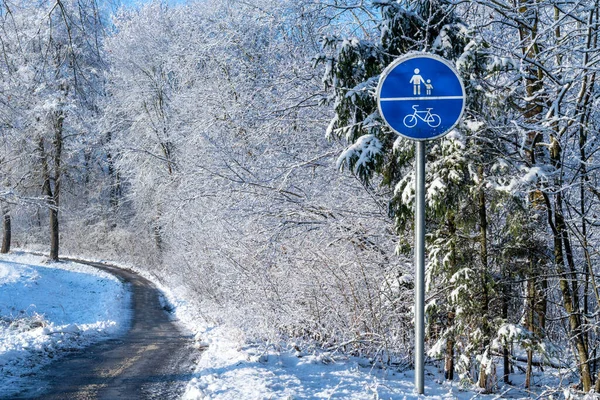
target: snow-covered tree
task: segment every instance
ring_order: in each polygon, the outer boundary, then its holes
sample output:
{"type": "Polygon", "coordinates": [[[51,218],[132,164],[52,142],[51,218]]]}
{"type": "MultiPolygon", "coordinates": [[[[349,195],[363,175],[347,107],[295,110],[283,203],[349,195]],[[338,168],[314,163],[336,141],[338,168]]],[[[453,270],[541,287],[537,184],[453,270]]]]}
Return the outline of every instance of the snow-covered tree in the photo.
{"type": "MultiPolygon", "coordinates": [[[[88,141],[93,134],[93,124],[96,102],[102,83],[101,71],[100,40],[102,33],[102,22],[95,2],[73,1],[58,1],[54,2],[4,2],[2,17],[2,49],[3,53],[2,74],[2,95],[9,112],[5,126],[14,152],[9,157],[19,158],[26,165],[28,180],[37,179],[49,214],[50,224],[50,259],[58,259],[59,249],[59,213],[61,209],[60,198],[70,168],[82,158],[88,141]]],[[[21,177],[15,176],[10,180],[21,183],[21,177]]]]}
{"type": "Polygon", "coordinates": [[[336,176],[327,161],[333,152],[321,132],[327,126],[327,109],[319,104],[321,71],[313,69],[312,58],[319,49],[318,34],[328,17],[314,2],[206,2],[173,8],[153,3],[117,16],[115,36],[106,43],[111,70],[104,127],[111,132],[111,150],[123,184],[124,201],[121,210],[131,207],[131,226],[144,233],[136,242],[157,275],[196,294],[207,314],[242,326],[257,336],[288,335],[323,346],[372,353],[390,363],[401,348],[408,348],[405,326],[409,318],[406,304],[398,304],[390,296],[399,292],[404,281],[404,264],[387,256],[395,245],[385,210],[377,196],[363,191],[353,178],[336,176]],[[155,236],[155,227],[160,226],[160,246],[146,238],[155,236]]]}
{"type": "MultiPolygon", "coordinates": [[[[482,68],[485,56],[478,62],[475,58],[481,45],[471,35],[467,26],[458,19],[450,2],[437,1],[377,2],[372,3],[381,11],[381,20],[377,23],[379,37],[329,38],[325,44],[331,55],[322,59],[329,64],[325,78],[333,93],[331,97],[336,113],[328,131],[330,137],[343,138],[351,144],[338,159],[339,167],[347,167],[368,184],[376,173],[381,175],[380,183],[394,187],[390,210],[404,239],[400,250],[408,248],[414,203],[414,175],[412,171],[413,148],[407,140],[397,136],[383,125],[376,108],[375,91],[380,72],[397,56],[413,51],[429,51],[452,60],[469,83],[467,87],[468,97],[484,90],[475,86],[476,80],[482,78],[475,69],[482,68]]],[[[428,155],[429,165],[426,178],[428,218],[430,232],[428,248],[431,260],[428,271],[430,290],[438,286],[455,288],[436,300],[437,307],[427,308],[443,321],[441,339],[446,343],[447,377],[453,379],[454,346],[459,330],[469,329],[472,333],[464,347],[468,358],[478,355],[481,361],[480,385],[487,386],[485,372],[489,363],[484,361],[493,333],[484,323],[490,316],[491,288],[487,257],[487,220],[481,161],[466,159],[481,149],[481,142],[468,128],[474,129],[485,124],[479,120],[483,111],[472,102],[467,113],[469,122],[438,143],[431,144],[428,155]],[[479,252],[473,252],[473,242],[457,244],[460,236],[471,236],[479,224],[479,252]]]]}

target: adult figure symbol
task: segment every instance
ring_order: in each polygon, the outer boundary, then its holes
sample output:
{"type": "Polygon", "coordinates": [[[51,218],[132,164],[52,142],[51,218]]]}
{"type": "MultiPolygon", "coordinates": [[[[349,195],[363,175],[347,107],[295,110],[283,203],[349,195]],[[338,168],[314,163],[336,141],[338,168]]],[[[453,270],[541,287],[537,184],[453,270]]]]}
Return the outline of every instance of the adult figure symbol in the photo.
{"type": "Polygon", "coordinates": [[[421,75],[419,75],[420,71],[417,67],[414,70],[414,74],[409,82],[413,84],[413,94],[416,95],[420,95],[421,92],[420,87],[421,89],[421,84],[425,82],[421,75]]]}

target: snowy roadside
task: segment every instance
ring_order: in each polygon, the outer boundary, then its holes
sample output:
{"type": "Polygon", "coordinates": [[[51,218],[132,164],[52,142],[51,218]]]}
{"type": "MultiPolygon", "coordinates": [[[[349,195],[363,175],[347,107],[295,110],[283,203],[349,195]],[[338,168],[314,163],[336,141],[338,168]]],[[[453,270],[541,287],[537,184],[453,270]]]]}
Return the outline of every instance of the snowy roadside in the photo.
{"type": "Polygon", "coordinates": [[[368,359],[328,353],[317,349],[298,351],[292,343],[282,343],[278,346],[265,346],[263,342],[258,344],[246,343],[244,332],[235,328],[224,326],[209,326],[195,308],[167,288],[161,287],[177,319],[196,334],[196,346],[204,350],[196,366],[194,378],[190,381],[183,399],[188,400],[223,400],[242,399],[246,400],[275,399],[289,400],[296,399],[389,399],[393,400],[414,399],[479,399],[486,400],[506,398],[519,399],[535,398],[554,399],[597,399],[592,395],[577,397],[568,387],[564,377],[570,375],[568,371],[548,369],[544,372],[540,369],[535,370],[533,378],[535,386],[531,391],[523,389],[524,373],[511,374],[512,385],[501,384],[501,370],[497,370],[498,383],[493,394],[483,394],[471,386],[462,386],[456,381],[449,383],[443,379],[443,362],[427,364],[425,374],[425,395],[417,395],[414,390],[414,370],[402,371],[372,367],[368,359]]]}
{"type": "MultiPolygon", "coordinates": [[[[498,387],[494,394],[486,395],[462,387],[455,382],[451,384],[444,382],[440,363],[437,367],[429,364],[426,371],[426,395],[415,395],[413,371],[398,372],[392,369],[372,368],[368,359],[328,353],[317,349],[296,351],[293,344],[283,343],[278,346],[247,343],[243,332],[233,327],[208,325],[200,312],[176,287],[172,290],[162,285],[152,274],[133,266],[110,262],[110,264],[134,271],[152,281],[163,294],[166,308],[170,309],[181,328],[196,333],[196,346],[204,351],[196,364],[192,380],[188,384],[183,400],[280,399],[437,399],[470,399],[527,398],[545,393],[542,398],[571,398],[569,391],[556,390],[561,385],[560,378],[548,372],[536,374],[537,388],[534,393],[522,390],[522,375],[511,375],[515,386],[509,387],[498,387]]],[[[117,296],[107,289],[106,296],[106,309],[118,310],[119,306],[112,303],[117,296]]],[[[107,275],[91,267],[76,265],[97,276],[107,275]]],[[[82,308],[76,298],[71,304],[66,304],[65,308],[76,310],[82,308]]],[[[11,280],[11,273],[3,274],[0,268],[0,283],[11,280]]],[[[22,257],[35,257],[31,264],[44,257],[19,255],[22,257]]],[[[102,334],[111,334],[111,328],[107,327],[102,334]]],[[[59,264],[62,269],[72,263],[59,264]]],[[[89,259],[94,262],[105,262],[89,259]]],[[[113,329],[119,324],[115,322],[113,329]]]]}
{"type": "MultiPolygon", "coordinates": [[[[203,352],[195,368],[194,378],[188,383],[183,399],[189,400],[222,399],[242,399],[246,400],[259,399],[401,399],[422,398],[413,393],[414,377],[411,371],[404,373],[370,367],[367,359],[345,357],[339,354],[334,355],[318,351],[303,353],[293,350],[278,349],[272,346],[265,349],[262,344],[248,344],[242,331],[228,326],[213,326],[207,323],[198,309],[184,298],[177,288],[173,290],[164,286],[151,274],[134,266],[110,261],[110,264],[131,270],[152,281],[162,293],[177,322],[185,329],[196,334],[196,344],[203,352]]],[[[427,387],[429,398],[438,399],[473,398],[474,392],[462,392],[455,386],[434,383],[427,387]]],[[[94,262],[106,262],[98,259],[85,259],[94,262]]],[[[432,369],[429,376],[437,373],[432,369]]]]}
{"type": "Polygon", "coordinates": [[[189,330],[196,333],[196,344],[203,352],[196,366],[194,377],[188,384],[183,400],[229,400],[238,399],[251,400],[274,399],[351,399],[355,400],[372,399],[481,399],[485,400],[503,398],[524,399],[533,397],[559,399],[572,397],[570,391],[556,390],[560,383],[560,378],[551,372],[537,372],[534,378],[538,385],[535,393],[522,390],[523,375],[511,375],[515,386],[497,387],[494,394],[485,395],[470,387],[462,387],[458,382],[448,383],[443,379],[443,366],[441,362],[426,367],[426,395],[417,395],[414,390],[414,370],[401,372],[391,369],[372,367],[368,359],[328,353],[317,349],[298,351],[292,343],[282,343],[278,346],[266,346],[262,343],[254,344],[246,342],[244,332],[232,327],[208,325],[195,307],[186,301],[174,291],[157,284],[167,300],[177,320],[189,330]]]}
{"type": "Polygon", "coordinates": [[[75,349],[79,349],[98,341],[124,333],[129,325],[129,304],[130,294],[126,286],[112,275],[89,266],[69,262],[47,263],[46,257],[20,252],[0,256],[0,398],[5,398],[15,394],[28,384],[31,375],[61,355],[75,349]]]}
{"type": "MultiPolygon", "coordinates": [[[[205,399],[359,399],[398,399],[425,398],[414,395],[413,388],[414,377],[411,371],[404,373],[370,367],[368,360],[354,357],[334,356],[325,352],[304,353],[293,350],[264,349],[256,345],[242,345],[240,339],[228,329],[220,327],[207,330],[201,334],[206,350],[196,368],[197,377],[189,383],[184,399],[190,400],[205,399]]],[[[443,399],[452,399],[459,398],[459,390],[453,386],[436,385],[427,387],[428,398],[443,399]]]]}

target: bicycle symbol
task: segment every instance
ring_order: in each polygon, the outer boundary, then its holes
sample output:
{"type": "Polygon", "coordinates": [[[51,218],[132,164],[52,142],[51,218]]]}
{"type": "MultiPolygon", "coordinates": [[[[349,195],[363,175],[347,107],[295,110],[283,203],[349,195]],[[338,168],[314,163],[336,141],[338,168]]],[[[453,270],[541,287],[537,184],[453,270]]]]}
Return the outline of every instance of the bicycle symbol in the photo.
{"type": "Polygon", "coordinates": [[[414,113],[405,116],[403,120],[404,125],[409,128],[413,128],[417,125],[418,119],[426,123],[433,128],[438,127],[441,123],[441,119],[439,115],[431,113],[432,108],[426,108],[426,111],[419,111],[416,109],[420,106],[416,105],[412,106],[414,113]]]}

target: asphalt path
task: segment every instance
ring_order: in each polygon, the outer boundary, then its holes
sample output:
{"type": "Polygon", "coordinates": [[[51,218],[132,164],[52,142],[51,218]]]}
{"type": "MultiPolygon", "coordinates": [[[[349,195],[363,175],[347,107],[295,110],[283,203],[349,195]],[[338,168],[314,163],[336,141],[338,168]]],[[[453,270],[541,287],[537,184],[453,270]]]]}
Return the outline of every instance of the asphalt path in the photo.
{"type": "Polygon", "coordinates": [[[109,400],[124,399],[132,400],[139,399],[178,399],[183,393],[187,383],[191,380],[194,359],[199,357],[199,352],[192,347],[193,341],[191,336],[182,332],[171,319],[159,300],[160,292],[150,281],[130,271],[103,264],[84,262],[112,274],[130,285],[132,309],[132,318],[130,330],[121,337],[104,341],[64,357],[47,366],[33,376],[31,386],[15,398],[30,399],[62,399],[66,400],[87,399],[105,399],[109,400]]]}

